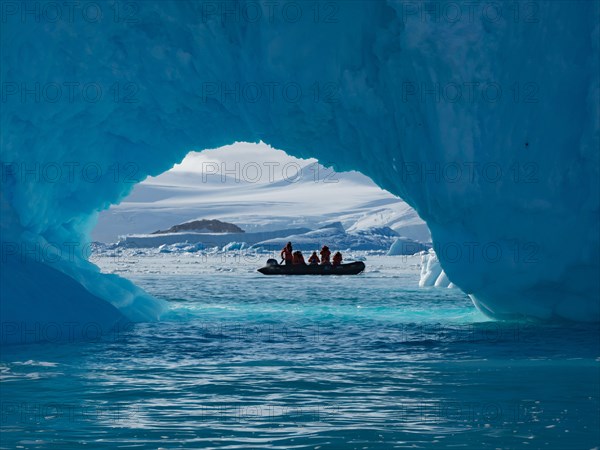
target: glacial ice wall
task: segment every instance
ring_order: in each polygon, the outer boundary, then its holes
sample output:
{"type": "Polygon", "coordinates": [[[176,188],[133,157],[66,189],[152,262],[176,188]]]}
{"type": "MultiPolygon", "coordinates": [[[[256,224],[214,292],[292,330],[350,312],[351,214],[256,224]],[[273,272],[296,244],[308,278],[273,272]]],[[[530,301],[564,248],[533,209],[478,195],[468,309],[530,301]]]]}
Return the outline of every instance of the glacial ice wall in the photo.
{"type": "MultiPolygon", "coordinates": [[[[126,281],[102,276],[86,259],[85,243],[97,212],[124,198],[135,182],[169,169],[191,150],[214,148],[237,141],[264,142],[298,157],[314,157],[341,170],[359,170],[415,208],[431,229],[435,251],[448,278],[471,296],[479,308],[494,318],[529,317],[600,321],[598,268],[599,240],[599,35],[597,2],[416,2],[406,1],[248,2],[181,1],[80,3],[72,2],[2,2],[1,55],[2,99],[1,129],[3,258],[35,259],[54,266],[83,285],[88,291],[115,304],[128,318],[141,319],[158,316],[162,306],[126,281]]],[[[16,299],[3,291],[3,304],[16,299]]]]}

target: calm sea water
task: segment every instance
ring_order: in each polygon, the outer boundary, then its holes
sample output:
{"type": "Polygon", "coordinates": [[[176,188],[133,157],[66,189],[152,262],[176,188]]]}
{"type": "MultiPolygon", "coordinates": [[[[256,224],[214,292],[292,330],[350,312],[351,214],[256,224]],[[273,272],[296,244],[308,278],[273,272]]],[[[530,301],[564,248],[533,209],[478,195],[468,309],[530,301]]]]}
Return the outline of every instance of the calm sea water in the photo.
{"type": "Polygon", "coordinates": [[[136,324],[109,335],[80,342],[50,343],[2,348],[1,362],[1,448],[100,449],[126,448],[281,449],[499,448],[584,449],[600,448],[600,337],[596,326],[569,324],[552,325],[523,322],[500,323],[486,320],[460,290],[418,289],[418,258],[367,257],[367,273],[353,277],[265,277],[254,271],[263,262],[247,258],[160,254],[152,256],[104,257],[96,261],[107,271],[125,275],[154,295],[168,301],[170,310],[161,322],[136,324]]]}

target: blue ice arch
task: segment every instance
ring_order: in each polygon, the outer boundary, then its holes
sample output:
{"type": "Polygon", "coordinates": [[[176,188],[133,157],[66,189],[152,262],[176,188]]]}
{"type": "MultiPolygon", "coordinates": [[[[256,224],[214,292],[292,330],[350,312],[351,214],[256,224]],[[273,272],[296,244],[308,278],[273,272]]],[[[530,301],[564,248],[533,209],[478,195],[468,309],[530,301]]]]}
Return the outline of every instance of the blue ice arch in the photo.
{"type": "Polygon", "coordinates": [[[450,280],[470,295],[476,306],[494,318],[524,317],[600,321],[599,287],[599,2],[583,1],[465,3],[393,1],[298,2],[240,1],[47,2],[3,2],[1,19],[2,321],[28,321],[34,316],[62,320],[66,312],[79,317],[144,320],[159,316],[162,305],[131,283],[113,275],[103,275],[87,260],[86,243],[97,213],[124,198],[137,180],[166,171],[191,151],[217,147],[237,141],[264,142],[298,157],[314,157],[341,170],[356,169],[413,206],[430,228],[439,259],[450,280]],[[111,303],[100,308],[98,299],[111,303]]]}

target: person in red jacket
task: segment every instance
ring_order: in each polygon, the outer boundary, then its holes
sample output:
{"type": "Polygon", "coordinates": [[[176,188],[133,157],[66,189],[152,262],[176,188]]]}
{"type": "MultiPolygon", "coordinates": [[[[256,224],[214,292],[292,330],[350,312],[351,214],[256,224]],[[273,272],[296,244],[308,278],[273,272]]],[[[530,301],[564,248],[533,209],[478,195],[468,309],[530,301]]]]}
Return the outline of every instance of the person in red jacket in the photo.
{"type": "Polygon", "coordinates": [[[281,258],[284,260],[286,265],[291,265],[293,262],[293,251],[291,242],[288,242],[284,248],[282,250],[280,254],[281,258]]]}
{"type": "Polygon", "coordinates": [[[323,246],[320,252],[321,258],[321,264],[330,264],[330,257],[331,253],[328,247],[329,246],[323,246]]]}
{"type": "Polygon", "coordinates": [[[296,265],[306,265],[304,258],[301,252],[299,251],[297,251],[293,253],[293,264],[296,265]]]}
{"type": "Polygon", "coordinates": [[[339,251],[337,252],[336,252],[333,258],[333,266],[335,267],[341,264],[342,262],[342,255],[339,251]]]}
{"type": "Polygon", "coordinates": [[[318,265],[320,262],[319,258],[317,255],[316,251],[313,251],[312,255],[309,257],[308,261],[310,265],[318,265]]]}

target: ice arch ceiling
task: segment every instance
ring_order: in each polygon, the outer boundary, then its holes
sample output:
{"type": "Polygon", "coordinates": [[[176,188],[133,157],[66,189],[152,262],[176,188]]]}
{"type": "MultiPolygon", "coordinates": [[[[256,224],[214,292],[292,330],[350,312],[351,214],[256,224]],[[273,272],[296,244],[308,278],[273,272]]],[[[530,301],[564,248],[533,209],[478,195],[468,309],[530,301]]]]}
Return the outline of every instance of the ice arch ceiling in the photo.
{"type": "MultiPolygon", "coordinates": [[[[389,0],[309,3],[165,1],[94,3],[95,7],[71,6],[57,2],[8,2],[2,5],[2,230],[4,271],[9,282],[3,283],[3,311],[19,316],[13,301],[34,305],[35,290],[27,287],[27,268],[13,255],[36,244],[58,243],[63,256],[76,243],[84,243],[96,212],[125,197],[133,181],[168,170],[192,149],[214,148],[237,141],[264,142],[298,157],[314,157],[341,170],[359,170],[412,205],[429,225],[441,262],[450,279],[471,296],[478,307],[497,319],[517,316],[599,321],[599,149],[598,2],[530,2],[533,9],[514,11],[521,2],[497,3],[492,11],[483,4],[434,2],[440,11],[423,11],[425,3],[389,0]]],[[[160,308],[129,282],[102,275],[76,251],[74,257],[46,263],[49,289],[65,272],[91,293],[114,304],[125,316],[136,319],[155,316],[160,308]]]]}

